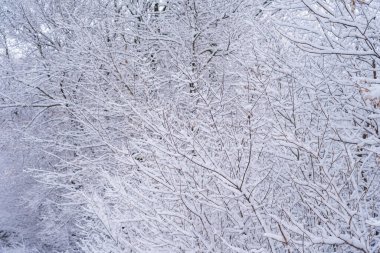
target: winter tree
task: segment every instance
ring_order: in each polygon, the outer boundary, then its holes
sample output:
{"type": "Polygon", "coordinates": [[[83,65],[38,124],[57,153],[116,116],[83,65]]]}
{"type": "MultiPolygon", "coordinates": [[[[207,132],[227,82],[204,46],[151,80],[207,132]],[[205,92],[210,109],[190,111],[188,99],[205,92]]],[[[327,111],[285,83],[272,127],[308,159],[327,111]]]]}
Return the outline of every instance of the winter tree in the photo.
{"type": "Polygon", "coordinates": [[[41,252],[373,252],[379,251],[379,206],[378,75],[380,59],[378,13],[380,6],[377,1],[286,0],[276,1],[181,0],[177,1],[129,0],[95,1],[17,0],[4,2],[0,9],[1,58],[0,111],[4,136],[1,149],[4,154],[17,150],[17,156],[26,159],[24,163],[10,162],[21,182],[14,185],[23,197],[7,194],[25,208],[18,215],[23,222],[11,225],[27,240],[26,244],[41,252]],[[32,185],[28,192],[22,184],[27,181],[32,185]],[[27,222],[36,222],[33,232],[27,222]]]}

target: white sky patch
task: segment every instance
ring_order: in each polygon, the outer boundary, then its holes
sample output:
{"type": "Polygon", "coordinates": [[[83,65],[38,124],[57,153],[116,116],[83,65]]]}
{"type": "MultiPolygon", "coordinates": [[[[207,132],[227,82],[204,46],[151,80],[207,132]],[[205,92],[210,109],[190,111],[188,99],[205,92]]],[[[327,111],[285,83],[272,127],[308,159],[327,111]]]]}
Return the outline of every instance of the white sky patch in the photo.
{"type": "Polygon", "coordinates": [[[8,37],[5,44],[3,40],[0,47],[0,53],[4,58],[6,55],[6,47],[8,50],[9,57],[15,59],[19,59],[25,56],[26,54],[27,49],[29,45],[26,43],[21,43],[15,39],[14,38],[10,38],[8,37]]]}

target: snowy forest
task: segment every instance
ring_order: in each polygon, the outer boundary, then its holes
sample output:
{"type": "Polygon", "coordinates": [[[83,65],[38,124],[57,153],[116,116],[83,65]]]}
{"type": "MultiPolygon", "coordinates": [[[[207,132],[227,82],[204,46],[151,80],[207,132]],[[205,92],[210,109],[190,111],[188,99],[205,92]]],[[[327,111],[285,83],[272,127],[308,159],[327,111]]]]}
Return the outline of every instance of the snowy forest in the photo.
{"type": "Polygon", "coordinates": [[[380,253],[380,0],[0,0],[0,253],[7,253],[172,253],[230,252],[235,253],[380,253]]]}

